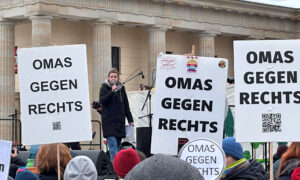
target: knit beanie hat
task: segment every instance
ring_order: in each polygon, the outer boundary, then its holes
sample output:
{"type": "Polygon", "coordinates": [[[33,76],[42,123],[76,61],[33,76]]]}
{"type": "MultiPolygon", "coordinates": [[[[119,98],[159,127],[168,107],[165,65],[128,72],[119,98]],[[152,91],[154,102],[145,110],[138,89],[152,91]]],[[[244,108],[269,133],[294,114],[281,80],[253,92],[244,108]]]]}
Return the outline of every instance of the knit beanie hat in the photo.
{"type": "Polygon", "coordinates": [[[21,172],[16,174],[15,180],[38,180],[38,176],[32,172],[28,170],[23,170],[25,171],[21,171],[21,172]]]}
{"type": "Polygon", "coordinates": [[[300,180],[300,167],[297,167],[297,169],[296,167],[291,175],[291,180],[300,180]]]}
{"type": "Polygon", "coordinates": [[[222,147],[225,153],[226,154],[231,156],[237,159],[239,159],[243,158],[243,151],[242,147],[240,143],[236,142],[236,139],[233,137],[228,137],[224,138],[222,143],[222,147]]]}
{"type": "Polygon", "coordinates": [[[156,154],[151,157],[147,159],[146,159],[138,164],[125,176],[124,180],[141,180],[139,179],[147,180],[169,180],[167,179],[174,180],[204,180],[203,176],[200,173],[198,169],[194,167],[190,164],[176,157],[162,154],[156,154]]]}
{"type": "Polygon", "coordinates": [[[113,167],[115,172],[119,177],[124,178],[126,175],[134,166],[140,162],[140,159],[137,153],[134,149],[130,148],[128,149],[120,150],[115,156],[113,162],[113,167]]]}
{"type": "Polygon", "coordinates": [[[97,180],[97,171],[95,166],[91,159],[85,156],[77,156],[72,159],[69,162],[66,167],[64,174],[64,180],[97,180]]]}
{"type": "Polygon", "coordinates": [[[38,153],[40,145],[31,145],[29,153],[29,158],[32,159],[36,159],[36,156],[38,153]]]}

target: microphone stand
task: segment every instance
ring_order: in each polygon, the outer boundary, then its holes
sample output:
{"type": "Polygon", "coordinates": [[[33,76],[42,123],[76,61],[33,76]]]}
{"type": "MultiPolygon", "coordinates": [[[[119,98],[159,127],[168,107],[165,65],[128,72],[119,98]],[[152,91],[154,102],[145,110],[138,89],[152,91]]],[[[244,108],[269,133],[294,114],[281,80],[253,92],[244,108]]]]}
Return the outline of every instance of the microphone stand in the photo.
{"type": "Polygon", "coordinates": [[[138,118],[140,119],[144,117],[149,117],[149,127],[152,128],[152,117],[153,113],[151,113],[151,100],[152,94],[151,96],[151,91],[154,85],[156,78],[155,76],[154,78],[151,85],[150,89],[148,91],[145,101],[141,110],[143,111],[146,104],[149,98],[149,114],[148,114],[144,116],[138,118]]]}
{"type": "Polygon", "coordinates": [[[150,88],[148,91],[145,101],[141,110],[143,111],[146,104],[149,99],[149,111],[147,115],[140,117],[137,118],[140,119],[144,117],[149,117],[149,127],[141,127],[137,128],[137,149],[141,150],[142,151],[149,157],[152,155],[151,152],[152,131],[152,116],[153,114],[151,112],[151,91],[154,85],[154,84],[156,77],[153,78],[154,72],[155,72],[153,69],[152,74],[152,83],[150,88]]]}
{"type": "Polygon", "coordinates": [[[142,72],[140,72],[134,76],[127,79],[123,82],[121,83],[124,84],[129,81],[140,75],[142,75],[142,72]]]}
{"type": "Polygon", "coordinates": [[[142,112],[144,108],[148,99],[149,99],[149,114],[148,114],[144,116],[139,117],[139,119],[146,117],[149,117],[149,126],[151,129],[152,125],[152,117],[153,113],[151,113],[151,95],[152,97],[151,93],[152,85],[148,91],[145,101],[143,105],[142,110],[142,112]]]}

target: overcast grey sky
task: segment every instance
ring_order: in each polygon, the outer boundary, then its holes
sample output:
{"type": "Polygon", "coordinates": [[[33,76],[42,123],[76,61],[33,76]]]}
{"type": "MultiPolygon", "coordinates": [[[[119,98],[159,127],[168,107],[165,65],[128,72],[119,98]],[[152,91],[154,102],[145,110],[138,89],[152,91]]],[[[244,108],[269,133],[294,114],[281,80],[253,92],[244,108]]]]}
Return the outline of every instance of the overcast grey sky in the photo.
{"type": "Polygon", "coordinates": [[[260,3],[270,4],[273,5],[282,6],[296,8],[300,8],[300,0],[243,0],[246,1],[250,1],[260,3]]]}

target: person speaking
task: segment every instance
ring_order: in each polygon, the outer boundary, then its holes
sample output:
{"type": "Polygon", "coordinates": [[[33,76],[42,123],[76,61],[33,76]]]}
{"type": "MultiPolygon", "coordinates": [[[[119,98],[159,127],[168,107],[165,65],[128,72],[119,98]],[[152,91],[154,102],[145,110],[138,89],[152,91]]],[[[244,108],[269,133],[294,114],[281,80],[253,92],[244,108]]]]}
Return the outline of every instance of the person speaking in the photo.
{"type": "Polygon", "coordinates": [[[100,89],[100,96],[99,100],[102,107],[102,123],[103,135],[106,139],[108,145],[110,157],[112,163],[115,156],[120,149],[121,139],[126,137],[125,126],[125,117],[127,118],[128,122],[131,126],[134,126],[132,115],[129,106],[129,104],[125,88],[119,81],[119,73],[116,68],[112,68],[108,74],[108,78],[102,85],[100,89]]]}

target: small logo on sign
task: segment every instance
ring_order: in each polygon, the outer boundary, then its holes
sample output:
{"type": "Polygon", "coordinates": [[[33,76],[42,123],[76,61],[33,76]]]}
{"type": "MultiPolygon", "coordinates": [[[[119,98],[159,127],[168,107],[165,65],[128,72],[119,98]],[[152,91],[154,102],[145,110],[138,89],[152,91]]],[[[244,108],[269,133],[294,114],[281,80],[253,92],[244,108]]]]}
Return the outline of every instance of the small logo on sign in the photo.
{"type": "Polygon", "coordinates": [[[187,66],[187,72],[191,72],[194,73],[198,70],[197,69],[198,64],[196,60],[197,60],[197,57],[190,56],[192,57],[188,56],[187,59],[188,57],[187,66]]]}
{"type": "Polygon", "coordinates": [[[175,59],[171,56],[166,56],[165,58],[161,60],[161,66],[162,64],[161,68],[165,70],[174,69],[176,68],[176,63],[175,59]]]}
{"type": "Polygon", "coordinates": [[[225,68],[226,66],[226,62],[224,61],[219,61],[219,67],[221,68],[225,68]]]}

